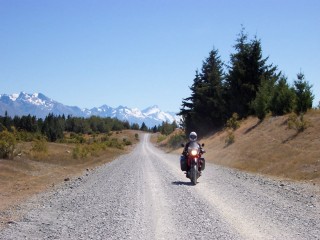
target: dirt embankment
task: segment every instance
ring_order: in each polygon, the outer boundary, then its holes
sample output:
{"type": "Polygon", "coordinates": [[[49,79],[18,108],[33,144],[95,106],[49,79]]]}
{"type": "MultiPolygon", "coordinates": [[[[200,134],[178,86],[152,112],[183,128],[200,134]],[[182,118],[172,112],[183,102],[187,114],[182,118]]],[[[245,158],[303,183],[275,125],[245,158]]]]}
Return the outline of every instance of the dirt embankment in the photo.
{"type": "MultiPolygon", "coordinates": [[[[240,169],[246,171],[295,180],[308,180],[320,185],[320,111],[310,111],[303,117],[309,126],[302,133],[296,130],[288,127],[288,119],[289,115],[278,117],[269,117],[261,122],[256,118],[251,117],[240,122],[240,127],[234,133],[234,143],[227,145],[225,141],[228,135],[227,130],[220,131],[213,134],[200,140],[200,142],[205,144],[206,153],[205,158],[210,162],[229,167],[240,169]]],[[[175,151],[181,153],[181,149],[175,151]]]]}

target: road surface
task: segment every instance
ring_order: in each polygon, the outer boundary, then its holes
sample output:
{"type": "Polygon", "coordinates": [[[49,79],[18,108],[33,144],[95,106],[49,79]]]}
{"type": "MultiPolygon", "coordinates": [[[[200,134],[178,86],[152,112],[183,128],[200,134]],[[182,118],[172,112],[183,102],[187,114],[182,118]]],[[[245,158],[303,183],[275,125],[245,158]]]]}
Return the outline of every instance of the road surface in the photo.
{"type": "Polygon", "coordinates": [[[149,140],[150,134],[140,135],[140,142],[131,153],[120,157],[114,161],[59,186],[50,191],[37,196],[26,203],[21,208],[24,214],[20,220],[11,223],[0,232],[0,239],[149,239],[287,239],[320,239],[320,208],[319,197],[314,186],[310,185],[278,181],[263,177],[244,173],[207,163],[206,168],[197,185],[193,186],[180,169],[178,155],[165,153],[152,145],[149,140]]]}

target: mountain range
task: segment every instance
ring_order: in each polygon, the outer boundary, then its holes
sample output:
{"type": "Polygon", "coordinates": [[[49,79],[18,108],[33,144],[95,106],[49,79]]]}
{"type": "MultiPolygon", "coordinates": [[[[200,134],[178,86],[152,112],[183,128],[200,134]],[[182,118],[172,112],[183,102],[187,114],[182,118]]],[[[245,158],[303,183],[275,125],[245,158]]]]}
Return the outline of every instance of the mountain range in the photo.
{"type": "Polygon", "coordinates": [[[181,118],[172,112],[165,112],[159,109],[159,107],[155,105],[142,110],[137,109],[139,108],[129,108],[124,106],[120,106],[116,108],[111,107],[107,105],[103,105],[99,107],[95,107],[91,109],[86,108],[82,109],[76,106],[68,106],[58,102],[48,97],[41,93],[36,93],[30,94],[23,92],[17,94],[0,94],[0,115],[4,116],[6,111],[9,116],[21,116],[29,114],[38,118],[45,118],[49,113],[53,113],[55,115],[60,115],[64,114],[66,116],[71,115],[75,117],[86,117],[95,116],[116,118],[120,120],[128,121],[130,124],[137,123],[141,126],[143,122],[149,127],[157,126],[162,124],[162,122],[166,122],[171,123],[175,120],[178,124],[181,118]]]}

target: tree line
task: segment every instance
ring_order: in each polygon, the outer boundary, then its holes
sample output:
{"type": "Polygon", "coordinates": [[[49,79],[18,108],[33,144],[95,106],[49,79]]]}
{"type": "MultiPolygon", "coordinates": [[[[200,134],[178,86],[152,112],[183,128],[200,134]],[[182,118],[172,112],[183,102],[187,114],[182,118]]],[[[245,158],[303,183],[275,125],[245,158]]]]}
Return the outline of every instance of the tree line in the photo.
{"type": "Polygon", "coordinates": [[[22,132],[24,131],[30,133],[39,134],[46,137],[47,140],[53,142],[64,138],[64,132],[71,132],[79,134],[91,134],[108,133],[111,131],[121,131],[127,129],[138,130],[152,132],[160,132],[164,134],[170,134],[178,125],[174,122],[172,123],[164,122],[160,125],[149,128],[143,122],[140,127],[137,123],[130,124],[128,121],[122,121],[118,119],[108,117],[104,118],[97,116],[92,116],[88,118],[70,116],[49,114],[44,119],[29,115],[25,116],[20,116],[10,117],[6,111],[4,116],[0,116],[0,132],[5,131],[12,131],[16,130],[22,132]]]}
{"type": "Polygon", "coordinates": [[[242,28],[235,43],[234,48],[235,52],[231,54],[229,63],[225,64],[221,59],[218,50],[214,48],[210,52],[208,57],[203,61],[201,70],[196,70],[192,86],[190,87],[191,95],[183,100],[179,114],[182,116],[182,124],[187,134],[191,131],[196,131],[201,135],[224,126],[229,118],[235,113],[242,119],[250,115],[254,115],[258,117],[262,120],[270,113],[273,115],[281,115],[292,112],[303,113],[312,107],[312,103],[314,96],[311,90],[312,86],[306,81],[303,73],[299,72],[293,86],[289,85],[287,78],[274,64],[268,64],[268,57],[263,59],[262,52],[261,41],[255,37],[250,40],[244,28],[242,28]]]}

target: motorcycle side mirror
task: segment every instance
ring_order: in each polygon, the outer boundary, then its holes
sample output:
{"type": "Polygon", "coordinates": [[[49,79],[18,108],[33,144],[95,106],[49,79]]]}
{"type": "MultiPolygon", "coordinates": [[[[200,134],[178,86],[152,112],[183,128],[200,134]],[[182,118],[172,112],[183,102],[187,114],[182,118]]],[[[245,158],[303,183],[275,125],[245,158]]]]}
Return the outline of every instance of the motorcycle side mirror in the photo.
{"type": "Polygon", "coordinates": [[[205,145],[203,142],[201,146],[204,147],[205,145]]]}
{"type": "Polygon", "coordinates": [[[181,145],[181,147],[184,147],[185,146],[182,142],[181,145]]]}

